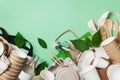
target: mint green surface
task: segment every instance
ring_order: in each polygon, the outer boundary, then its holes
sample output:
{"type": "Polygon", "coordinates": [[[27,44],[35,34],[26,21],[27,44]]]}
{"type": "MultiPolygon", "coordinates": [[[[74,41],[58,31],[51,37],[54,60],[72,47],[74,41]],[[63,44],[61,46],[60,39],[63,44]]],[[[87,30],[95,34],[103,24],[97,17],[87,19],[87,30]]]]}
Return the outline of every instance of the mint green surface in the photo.
{"type": "MultiPolygon", "coordinates": [[[[34,54],[35,54],[41,57],[41,61],[46,61],[49,63],[51,63],[52,62],[50,58],[50,51],[52,50],[56,52],[57,54],[57,52],[54,48],[56,44],[54,41],[56,37],[64,31],[68,29],[72,29],[74,31],[80,36],[89,31],[88,26],[87,28],[87,23],[90,19],[94,18],[99,19],[100,16],[105,12],[109,10],[117,11],[120,12],[120,0],[0,0],[0,26],[4,27],[9,33],[10,34],[16,34],[18,31],[27,39],[33,44],[34,48],[34,54]],[[44,49],[40,47],[37,41],[38,36],[39,37],[43,39],[47,42],[48,46],[48,49],[44,49]]],[[[71,34],[69,33],[65,35],[67,36],[63,36],[63,38],[61,41],[72,39],[74,39],[74,36],[71,34]]]]}

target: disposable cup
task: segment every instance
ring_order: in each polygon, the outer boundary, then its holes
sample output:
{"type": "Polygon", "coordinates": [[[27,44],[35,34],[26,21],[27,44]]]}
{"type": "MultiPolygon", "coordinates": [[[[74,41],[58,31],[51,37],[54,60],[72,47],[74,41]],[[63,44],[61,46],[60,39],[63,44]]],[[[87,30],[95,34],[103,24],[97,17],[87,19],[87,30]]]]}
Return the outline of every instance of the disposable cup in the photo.
{"type": "Polygon", "coordinates": [[[80,74],[83,78],[85,80],[100,80],[100,78],[94,65],[91,65],[83,69],[80,73],[80,74]]]}
{"type": "Polygon", "coordinates": [[[120,47],[118,45],[118,49],[117,47],[114,51],[107,53],[111,59],[113,63],[120,63],[120,47]]]}
{"type": "Polygon", "coordinates": [[[28,74],[23,71],[21,71],[20,75],[17,77],[21,80],[30,80],[31,76],[31,75],[28,74]]]}
{"type": "Polygon", "coordinates": [[[101,45],[105,50],[106,51],[110,51],[117,47],[118,45],[117,41],[116,41],[115,37],[111,37],[107,39],[102,42],[101,45]]]}
{"type": "Polygon", "coordinates": [[[25,53],[21,50],[12,50],[11,52],[12,56],[13,56],[17,59],[21,61],[23,61],[27,58],[27,54],[25,53]]]}
{"type": "Polygon", "coordinates": [[[120,80],[120,64],[116,64],[109,66],[107,71],[107,75],[109,79],[110,80],[120,80]]]}
{"type": "Polygon", "coordinates": [[[93,65],[97,68],[106,68],[109,64],[109,62],[102,58],[98,57],[96,57],[93,62],[93,65]]]}

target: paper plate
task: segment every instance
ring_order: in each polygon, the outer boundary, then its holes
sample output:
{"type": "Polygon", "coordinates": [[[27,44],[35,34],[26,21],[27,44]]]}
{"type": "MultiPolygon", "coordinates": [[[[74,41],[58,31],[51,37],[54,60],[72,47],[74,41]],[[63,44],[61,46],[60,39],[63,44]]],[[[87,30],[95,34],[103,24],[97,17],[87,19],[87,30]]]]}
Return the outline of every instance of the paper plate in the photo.
{"type": "Polygon", "coordinates": [[[56,76],[56,80],[79,80],[79,77],[76,71],[71,68],[67,67],[61,69],[57,72],[56,76]]]}

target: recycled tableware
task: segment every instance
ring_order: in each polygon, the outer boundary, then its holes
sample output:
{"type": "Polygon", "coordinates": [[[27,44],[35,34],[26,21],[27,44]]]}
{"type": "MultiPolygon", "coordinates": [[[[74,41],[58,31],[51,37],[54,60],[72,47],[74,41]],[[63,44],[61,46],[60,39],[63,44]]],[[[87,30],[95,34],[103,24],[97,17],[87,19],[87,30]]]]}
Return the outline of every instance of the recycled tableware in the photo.
{"type": "Polygon", "coordinates": [[[90,66],[85,67],[80,73],[83,79],[84,80],[101,80],[96,69],[94,65],[90,65],[90,66]]]}

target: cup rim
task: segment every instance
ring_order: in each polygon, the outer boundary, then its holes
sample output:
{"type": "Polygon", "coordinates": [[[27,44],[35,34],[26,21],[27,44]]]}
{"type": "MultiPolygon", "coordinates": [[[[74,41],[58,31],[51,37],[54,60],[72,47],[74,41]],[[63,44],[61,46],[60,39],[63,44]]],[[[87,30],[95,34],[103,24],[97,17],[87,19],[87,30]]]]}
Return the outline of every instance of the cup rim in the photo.
{"type": "Polygon", "coordinates": [[[103,42],[99,45],[104,46],[115,40],[115,37],[111,37],[103,41],[103,42]]]}
{"type": "Polygon", "coordinates": [[[27,54],[25,53],[21,50],[12,50],[11,53],[16,56],[20,58],[25,59],[27,58],[27,54]]]}

